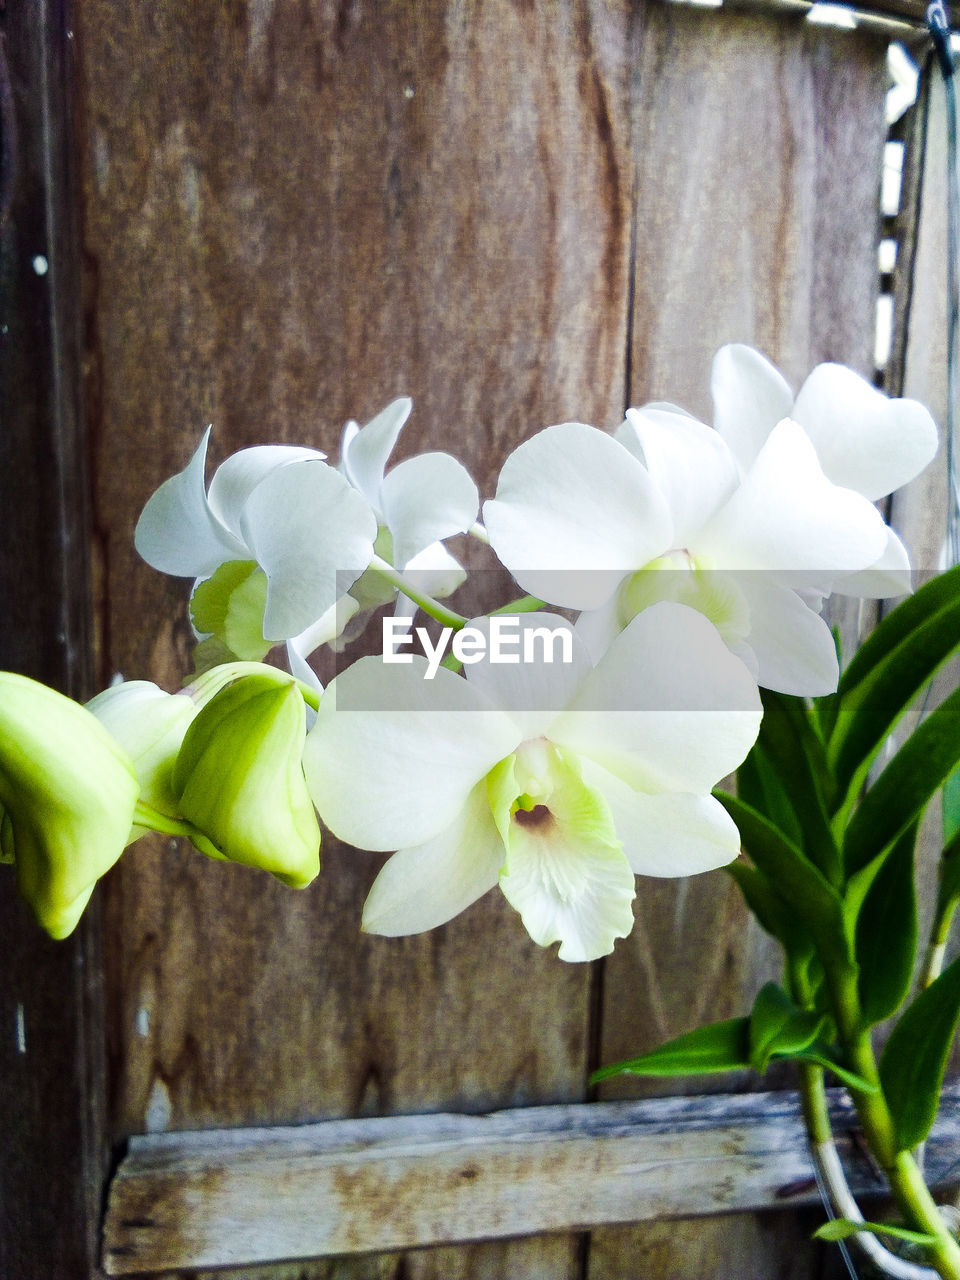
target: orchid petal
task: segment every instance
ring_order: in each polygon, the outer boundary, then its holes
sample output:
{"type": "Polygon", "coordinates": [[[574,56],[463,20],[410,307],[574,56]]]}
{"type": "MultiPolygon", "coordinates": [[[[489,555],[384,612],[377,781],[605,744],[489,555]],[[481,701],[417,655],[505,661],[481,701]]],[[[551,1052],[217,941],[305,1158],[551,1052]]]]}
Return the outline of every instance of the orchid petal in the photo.
{"type": "Polygon", "coordinates": [[[623,444],[631,437],[638,443],[649,474],[665,499],[673,520],[673,545],[682,548],[696,532],[731,496],[739,481],[738,467],[733,454],[718,433],[687,415],[647,406],[641,409],[627,409],[627,421],[618,429],[615,438],[623,444]]]}
{"type": "Polygon", "coordinates": [[[836,691],[839,675],[835,642],[826,622],[793,590],[766,574],[743,574],[738,578],[750,609],[751,625],[749,643],[756,656],[758,667],[757,678],[762,687],[797,696],[821,696],[836,691]]]}
{"type": "Polygon", "coordinates": [[[370,850],[391,850],[427,842],[453,823],[474,786],[519,743],[518,731],[508,716],[494,709],[466,680],[441,667],[432,680],[425,679],[426,659],[412,653],[410,664],[392,665],[374,657],[362,658],[333,680],[322,698],[316,724],[307,739],[303,763],[314,802],[327,825],[346,842],[370,850]]]}
{"type": "Polygon", "coordinates": [[[889,399],[851,369],[835,364],[820,364],[810,374],[797,397],[792,417],[803,426],[815,447],[825,474],[836,484],[858,491],[872,501],[884,496],[914,478],[935,456],[938,441],[937,428],[927,408],[912,399],[889,399]]]}
{"type": "Polygon", "coordinates": [[[589,653],[569,622],[560,615],[544,613],[477,618],[469,624],[487,638],[487,647],[480,661],[465,666],[468,683],[483,693],[493,705],[509,710],[524,739],[545,735],[560,711],[569,703],[592,668],[589,653]],[[565,660],[563,632],[569,633],[569,662],[565,660]],[[500,642],[490,637],[500,627],[504,628],[500,642]],[[531,645],[533,661],[525,661],[525,648],[531,645]],[[494,646],[500,643],[500,659],[494,660],[494,646]]]}
{"type": "Polygon", "coordinates": [[[334,469],[316,459],[278,467],[257,485],[244,506],[242,521],[243,535],[269,580],[262,633],[268,640],[285,640],[300,633],[327,611],[369,564],[377,531],[376,519],[365,499],[334,469]]]}
{"type": "Polygon", "coordinates": [[[878,511],[861,494],[832,484],[823,473],[811,442],[799,424],[787,419],[776,425],[740,486],[729,501],[697,535],[694,555],[701,549],[718,568],[787,571],[852,571],[866,567],[880,558],[886,544],[886,527],[878,511]]]}
{"type": "Polygon", "coordinates": [[[163,483],[147,502],[137,523],[134,538],[137,551],[146,562],[160,571],[179,576],[198,576],[211,573],[225,560],[249,558],[249,553],[243,543],[226,528],[210,509],[205,490],[205,459],[211,428],[207,428],[196,451],[185,469],[163,483]]]}
{"type": "Polygon", "coordinates": [[[676,793],[646,794],[635,790],[614,775],[585,759],[583,766],[584,779],[602,794],[609,807],[625,854],[635,874],[669,878],[698,874],[727,864],[738,856],[741,838],[735,824],[721,804],[711,796],[676,793]]]}
{"type": "Polygon", "coordinates": [[[325,459],[326,454],[312,448],[280,445],[276,446],[256,446],[238,451],[226,459],[215,472],[209,488],[208,499],[211,511],[234,536],[242,537],[241,514],[248,497],[265,478],[279,468],[294,462],[325,459]]]}
{"type": "Polygon", "coordinates": [[[362,428],[351,422],[345,427],[341,443],[342,468],[349,482],[364,495],[377,512],[381,513],[381,487],[387,462],[402,429],[412,410],[412,401],[405,396],[393,401],[362,428]]]}
{"type": "Polygon", "coordinates": [[[287,651],[291,674],[317,691],[322,691],[322,686],[316,674],[306,660],[321,644],[329,643],[341,634],[349,621],[358,612],[359,604],[349,595],[343,595],[313,624],[287,642],[287,651]]]}
{"type": "Polygon", "coordinates": [[[757,736],[762,712],[757,687],[745,666],[729,652],[713,625],[696,610],[670,603],[658,603],[638,614],[613,642],[569,706],[551,726],[551,739],[597,762],[633,786],[644,790],[704,793],[741,763],[757,736]]]}
{"type": "Polygon", "coordinates": [[[730,344],[720,348],[713,359],[711,385],[714,404],[714,425],[731,450],[744,472],[750,468],[775,425],[784,418],[790,416],[793,404],[793,394],[788,384],[776,368],[756,350],[744,344],[730,344]]]}
{"type": "Polygon", "coordinates": [[[908,550],[893,529],[887,527],[887,546],[879,559],[865,569],[849,575],[838,575],[831,580],[832,590],[838,593],[862,598],[879,599],[896,598],[910,593],[912,589],[912,572],[908,550]]]}
{"type": "Polygon", "coordinates": [[[634,875],[617,839],[610,812],[602,796],[585,784],[575,763],[554,750],[549,754],[549,791],[540,803],[507,808],[504,803],[519,784],[502,767],[491,788],[491,803],[500,833],[506,832],[507,857],[499,882],[504,895],[519,913],[530,935],[541,947],[560,941],[559,958],[568,961],[588,961],[612,952],[615,939],[628,935],[633,926],[634,875]]]}
{"type": "Polygon", "coordinates": [[[395,565],[401,568],[432,543],[467,530],[476,519],[479,501],[477,488],[464,467],[450,454],[436,452],[419,455],[402,462],[391,470],[384,479],[380,490],[382,515],[393,536],[395,565]]]}
{"type": "Polygon", "coordinates": [[[641,566],[671,547],[672,524],[667,506],[646,468],[623,446],[600,430],[574,422],[544,429],[510,454],[500,475],[496,498],[484,505],[484,521],[493,549],[524,590],[553,603],[579,609],[596,608],[607,600],[624,574],[641,566]]]}
{"type": "MultiPolygon", "coordinates": [[[[441,542],[433,542],[406,563],[403,570],[405,579],[420,592],[438,599],[446,598],[459,588],[467,578],[467,573],[456,559],[447,550],[441,542]]],[[[396,612],[399,616],[414,616],[417,606],[401,593],[398,597],[396,612]]]]}
{"type": "Polygon", "coordinates": [[[492,817],[485,784],[482,780],[470,793],[462,809],[450,825],[433,838],[419,845],[402,849],[389,858],[376,879],[364,904],[361,927],[366,932],[389,936],[402,936],[432,929],[455,917],[496,885],[505,854],[504,847],[492,817]]]}
{"type": "Polygon", "coordinates": [[[149,681],[125,681],[103,691],[85,705],[127,753],[135,767],[140,789],[140,800],[160,812],[176,818],[178,812],[172,786],[172,774],[175,760],[184,736],[198,709],[190,697],[182,694],[170,694],[149,681]]]}
{"type": "Polygon", "coordinates": [[[594,664],[598,663],[612,642],[622,629],[620,617],[620,592],[618,591],[596,609],[586,610],[580,613],[575,624],[575,631],[586,647],[594,664]]]}

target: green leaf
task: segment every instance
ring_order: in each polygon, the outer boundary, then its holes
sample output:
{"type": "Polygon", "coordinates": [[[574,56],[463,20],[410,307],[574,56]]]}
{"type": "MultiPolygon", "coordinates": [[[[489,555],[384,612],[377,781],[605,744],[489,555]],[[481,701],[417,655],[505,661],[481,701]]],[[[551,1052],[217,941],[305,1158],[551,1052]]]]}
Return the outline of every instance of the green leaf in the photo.
{"type": "Polygon", "coordinates": [[[777,983],[766,983],[757,995],[749,1021],[750,1062],[754,1070],[762,1075],[772,1058],[788,1058],[796,1056],[813,1044],[821,1030],[826,1017],[821,1013],[801,1009],[777,983]]]}
{"type": "MultiPolygon", "coordinates": [[[[801,699],[762,689],[764,712],[758,740],[795,815],[790,827],[782,827],[832,884],[838,884],[842,878],[841,861],[828,818],[828,805],[832,798],[833,782],[826,765],[824,746],[801,699]]],[[[775,820],[777,811],[764,810],[775,820]]]]}
{"type": "Polygon", "coordinates": [[[738,769],[736,776],[736,791],[741,800],[762,814],[794,844],[801,849],[803,844],[803,830],[799,819],[787,795],[780,777],[770,760],[762,744],[758,740],[738,769]]]}
{"type": "Polygon", "coordinates": [[[748,907],[766,932],[776,938],[794,963],[801,963],[813,954],[813,944],[809,934],[791,906],[777,892],[765,875],[757,868],[740,859],[722,869],[737,882],[748,907]]]}
{"type": "Polygon", "coordinates": [[[868,1232],[872,1234],[886,1236],[921,1245],[932,1245],[937,1243],[937,1238],[929,1234],[891,1225],[866,1221],[856,1221],[845,1218],[838,1218],[825,1223],[814,1232],[814,1238],[830,1242],[840,1241],[860,1232],[868,1232]]]}
{"type": "Polygon", "coordinates": [[[955,769],[947,779],[944,785],[942,799],[942,812],[943,842],[945,849],[960,838],[960,769],[955,769]]]}
{"type": "Polygon", "coordinates": [[[960,565],[933,578],[892,610],[878,625],[860,648],[841,677],[838,693],[844,698],[915,630],[941,609],[956,601],[960,593],[960,565]]]}
{"type": "Polygon", "coordinates": [[[916,728],[865,795],[847,828],[844,839],[844,857],[849,875],[859,870],[902,835],[910,824],[919,819],[927,803],[960,761],[960,688],[954,692],[916,728]]]}
{"type": "Polygon", "coordinates": [[[851,1070],[839,1059],[834,1049],[821,1041],[816,1041],[807,1048],[789,1056],[820,1066],[830,1071],[843,1083],[849,1087],[864,1093],[876,1094],[879,1090],[877,1086],[851,1070]]]}
{"type": "Polygon", "coordinates": [[[935,1118],[948,1056],[960,1014],[960,958],[945,969],[938,979],[915,999],[897,1023],[883,1052],[879,1069],[882,1088],[893,1116],[898,1150],[910,1150],[925,1139],[935,1118]]]}
{"type": "Polygon", "coordinates": [[[960,644],[960,594],[927,619],[885,655],[855,687],[841,695],[841,706],[830,742],[829,757],[840,791],[841,798],[859,790],[874,759],[894,726],[915,697],[960,644]]]}
{"type": "Polygon", "coordinates": [[[707,1025],[682,1035],[637,1058],[604,1067],[591,1074],[590,1082],[595,1083],[622,1074],[633,1074],[660,1077],[682,1076],[692,1074],[709,1074],[749,1068],[749,1019],[738,1018],[707,1025]]]}
{"type": "Polygon", "coordinates": [[[853,965],[853,952],[846,929],[841,898],[816,867],[807,860],[803,853],[762,815],[739,799],[716,789],[714,794],[727,810],[739,828],[744,847],[752,860],[784,899],[790,903],[809,933],[826,965],[846,969],[853,965]]]}
{"type": "Polygon", "coordinates": [[[891,1016],[900,1006],[909,991],[914,965],[918,933],[916,892],[914,877],[914,852],[918,827],[913,823],[892,847],[872,882],[857,917],[855,935],[855,953],[859,968],[859,991],[865,1025],[871,1026],[891,1016]]]}

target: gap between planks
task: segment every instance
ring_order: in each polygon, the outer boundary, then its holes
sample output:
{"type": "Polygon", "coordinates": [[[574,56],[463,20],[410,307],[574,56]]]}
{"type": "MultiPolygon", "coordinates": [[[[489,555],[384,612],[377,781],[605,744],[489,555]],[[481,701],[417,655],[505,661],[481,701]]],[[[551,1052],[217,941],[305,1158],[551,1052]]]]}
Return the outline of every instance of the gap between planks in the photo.
{"type": "MultiPolygon", "coordinates": [[[[534,1107],[476,1116],[445,1114],[335,1121],[295,1127],[168,1133],[133,1137],[109,1188],[101,1264],[110,1277],[165,1270],[246,1265],[590,1228],[608,1224],[807,1204],[818,1200],[796,1093],[777,1092],[534,1107]]],[[[939,1118],[926,1148],[926,1166],[932,1186],[960,1177],[960,1083],[945,1089],[939,1118]]],[[[854,1113],[845,1091],[833,1090],[830,1099],[832,1119],[853,1189],[859,1196],[883,1193],[883,1180],[859,1151],[854,1113]]]]}

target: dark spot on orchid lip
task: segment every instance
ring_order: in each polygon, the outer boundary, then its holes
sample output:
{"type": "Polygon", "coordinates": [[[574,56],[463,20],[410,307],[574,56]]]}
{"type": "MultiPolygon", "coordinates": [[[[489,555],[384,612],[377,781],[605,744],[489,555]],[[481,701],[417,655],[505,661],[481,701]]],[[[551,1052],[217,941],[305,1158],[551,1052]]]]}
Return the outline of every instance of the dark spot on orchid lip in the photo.
{"type": "Polygon", "coordinates": [[[518,808],[513,815],[514,819],[524,827],[539,827],[548,822],[552,816],[549,809],[546,805],[538,804],[529,809],[518,808]]]}

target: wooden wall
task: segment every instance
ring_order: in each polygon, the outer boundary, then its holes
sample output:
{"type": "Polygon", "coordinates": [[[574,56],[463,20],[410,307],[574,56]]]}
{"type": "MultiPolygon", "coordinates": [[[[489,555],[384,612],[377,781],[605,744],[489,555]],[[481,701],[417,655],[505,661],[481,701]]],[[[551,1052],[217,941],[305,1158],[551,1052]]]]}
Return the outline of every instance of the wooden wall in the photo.
{"type": "MultiPolygon", "coordinates": [[[[310,443],[334,453],[344,420],[365,420],[400,392],[415,399],[404,449],[444,448],[462,458],[488,495],[509,449],[541,426],[571,417],[613,428],[627,404],[668,397],[708,416],[709,357],[722,341],[749,340],[768,353],[796,384],[818,360],[836,359],[871,372],[886,43],[875,34],[810,27],[798,17],[717,13],[647,0],[423,0],[202,0],[123,5],[87,0],[72,12],[81,208],[82,398],[90,444],[95,650],[101,684],[116,671],[175,687],[189,667],[186,584],[149,571],[133,553],[132,528],[149,493],[188,459],[205,424],[214,423],[213,459],[262,440],[310,443]]],[[[131,849],[103,886],[108,1136],[113,1144],[151,1129],[286,1124],[340,1117],[493,1108],[586,1099],[588,1070],[709,1019],[743,1012],[775,961],[721,872],[681,883],[640,882],[635,933],[604,964],[568,967],[534,946],[500,896],[491,894],[446,928],[405,940],[359,935],[362,898],[383,860],[325,840],[322,878],[303,894],[157,839],[131,849]]],[[[224,1272],[237,1280],[509,1280],[612,1280],[616,1277],[824,1277],[837,1263],[808,1242],[809,1220],[777,1212],[224,1272]]],[[[688,1088],[756,1088],[756,1080],[710,1080],[688,1088]]]]}

